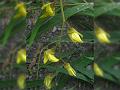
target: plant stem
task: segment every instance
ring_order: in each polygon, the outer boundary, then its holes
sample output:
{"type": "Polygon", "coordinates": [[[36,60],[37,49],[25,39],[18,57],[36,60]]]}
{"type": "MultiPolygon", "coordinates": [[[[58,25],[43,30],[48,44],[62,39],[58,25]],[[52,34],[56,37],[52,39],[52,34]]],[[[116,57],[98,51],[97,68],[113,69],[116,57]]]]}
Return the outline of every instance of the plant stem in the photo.
{"type": "MultiPolygon", "coordinates": [[[[59,52],[60,54],[62,52],[61,48],[61,44],[63,32],[65,22],[66,22],[64,13],[63,4],[63,0],[60,0],[60,6],[62,17],[62,24],[60,37],[59,44],[60,49],[59,52]]],[[[61,55],[59,56],[61,57],[61,55]]],[[[61,59],[62,58],[60,58],[60,59],[61,59]]]]}
{"type": "MultiPolygon", "coordinates": [[[[40,79],[39,78],[39,72],[40,66],[39,68],[40,62],[40,55],[38,58],[38,62],[37,71],[36,80],[40,79]]],[[[38,49],[37,49],[35,57],[37,58],[38,55],[40,50],[40,43],[38,46],[38,49]]]]}
{"type": "Polygon", "coordinates": [[[62,17],[62,25],[61,29],[60,42],[58,43],[62,43],[61,42],[62,37],[61,37],[63,34],[64,25],[66,20],[65,19],[64,11],[63,8],[63,4],[62,0],[60,0],[60,5],[62,17]]]}
{"type": "Polygon", "coordinates": [[[63,8],[63,4],[62,0],[60,0],[60,5],[62,16],[63,22],[63,26],[65,22],[65,17],[63,8]]]}

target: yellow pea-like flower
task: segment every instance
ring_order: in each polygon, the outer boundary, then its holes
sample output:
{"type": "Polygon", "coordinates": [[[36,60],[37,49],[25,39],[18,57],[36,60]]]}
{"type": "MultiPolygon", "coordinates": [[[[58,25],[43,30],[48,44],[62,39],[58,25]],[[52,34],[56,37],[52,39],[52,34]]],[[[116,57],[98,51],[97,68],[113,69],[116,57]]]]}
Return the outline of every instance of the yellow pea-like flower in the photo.
{"type": "Polygon", "coordinates": [[[51,89],[52,87],[52,81],[55,75],[51,74],[47,74],[49,75],[45,76],[44,80],[44,84],[46,88],[47,89],[51,89]]]}
{"type": "Polygon", "coordinates": [[[109,33],[108,33],[101,28],[99,27],[97,27],[95,31],[96,36],[99,41],[99,42],[104,43],[110,43],[109,37],[110,37],[109,33]]]}
{"type": "Polygon", "coordinates": [[[24,74],[20,74],[18,77],[17,82],[17,84],[20,90],[23,90],[25,87],[26,76],[24,74]]]}
{"type": "Polygon", "coordinates": [[[76,72],[71,66],[69,63],[66,63],[65,62],[64,67],[68,72],[70,76],[76,76],[76,72]]]}
{"type": "Polygon", "coordinates": [[[104,75],[103,71],[95,62],[93,66],[94,72],[97,76],[103,77],[104,75]]]}
{"type": "Polygon", "coordinates": [[[50,16],[50,17],[55,15],[55,10],[51,5],[51,3],[47,3],[43,5],[41,9],[42,9],[44,13],[43,14],[40,18],[45,18],[50,16]]]}
{"type": "Polygon", "coordinates": [[[26,49],[20,49],[17,53],[17,59],[16,63],[19,64],[27,62],[26,61],[26,49]]]}
{"type": "Polygon", "coordinates": [[[27,13],[26,8],[23,2],[21,2],[17,4],[15,8],[16,12],[16,16],[15,14],[14,18],[26,17],[27,13]]]}
{"type": "Polygon", "coordinates": [[[44,54],[44,63],[45,65],[48,61],[49,60],[51,62],[58,62],[59,60],[60,59],[56,58],[54,54],[55,54],[55,51],[53,49],[49,49],[45,51],[44,54]]]}
{"type": "Polygon", "coordinates": [[[83,43],[83,40],[80,38],[83,38],[83,35],[76,30],[72,27],[73,28],[69,28],[68,30],[68,34],[69,38],[73,41],[71,42],[78,43],[83,43]]]}

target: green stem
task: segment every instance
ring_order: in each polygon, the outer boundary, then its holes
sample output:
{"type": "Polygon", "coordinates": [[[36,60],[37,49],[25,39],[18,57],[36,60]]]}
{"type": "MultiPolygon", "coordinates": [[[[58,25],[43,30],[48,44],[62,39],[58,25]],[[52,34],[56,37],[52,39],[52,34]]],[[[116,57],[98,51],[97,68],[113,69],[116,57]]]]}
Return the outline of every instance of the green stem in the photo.
{"type": "MultiPolygon", "coordinates": [[[[62,0],[60,0],[60,5],[62,17],[62,25],[61,32],[61,36],[63,35],[63,31],[65,22],[66,21],[65,18],[63,6],[63,4],[62,0]]],[[[62,37],[60,37],[60,42],[58,43],[62,43],[61,42],[62,37]]]]}
{"type": "MultiPolygon", "coordinates": [[[[39,78],[39,72],[40,66],[39,68],[40,62],[40,57],[39,55],[38,62],[37,71],[36,80],[40,79],[39,78]]],[[[39,53],[40,49],[40,45],[39,43],[38,48],[36,52],[35,59],[39,53]]]]}
{"type": "MultiPolygon", "coordinates": [[[[61,47],[61,45],[62,37],[61,37],[63,34],[64,25],[66,21],[65,18],[63,6],[63,0],[60,0],[60,5],[62,17],[62,25],[60,37],[59,43],[61,49],[61,47]]],[[[59,53],[61,53],[61,50],[60,48],[59,53]]],[[[60,56],[61,58],[61,55],[60,56]]]]}
{"type": "Polygon", "coordinates": [[[63,24],[64,26],[65,18],[63,7],[63,3],[62,0],[60,0],[60,5],[62,16],[63,22],[63,24]]]}

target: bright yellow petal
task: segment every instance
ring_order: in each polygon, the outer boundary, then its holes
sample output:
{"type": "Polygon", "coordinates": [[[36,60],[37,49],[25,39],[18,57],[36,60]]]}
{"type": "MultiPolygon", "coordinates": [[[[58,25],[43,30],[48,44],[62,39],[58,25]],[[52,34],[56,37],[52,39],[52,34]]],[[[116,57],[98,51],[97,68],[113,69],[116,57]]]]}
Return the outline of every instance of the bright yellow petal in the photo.
{"type": "Polygon", "coordinates": [[[47,52],[44,52],[44,63],[45,65],[48,61],[48,57],[47,52]]]}
{"type": "Polygon", "coordinates": [[[64,68],[69,72],[67,73],[71,76],[76,76],[76,72],[71,66],[69,63],[65,63],[64,66],[64,68]]]}
{"type": "Polygon", "coordinates": [[[49,54],[48,55],[49,61],[54,62],[58,62],[60,60],[54,56],[55,55],[49,54]]]}
{"type": "Polygon", "coordinates": [[[93,66],[95,74],[98,76],[103,77],[104,75],[102,69],[95,63],[94,62],[94,66],[93,66]]]}
{"type": "Polygon", "coordinates": [[[54,56],[55,52],[54,49],[49,49],[45,51],[44,54],[44,64],[48,62],[48,60],[52,62],[58,62],[60,60],[54,56]]]}
{"type": "Polygon", "coordinates": [[[83,42],[78,33],[72,33],[70,36],[72,41],[78,43],[76,42],[80,43],[84,43],[83,42]]]}
{"type": "Polygon", "coordinates": [[[95,31],[96,36],[99,41],[99,42],[104,43],[110,43],[109,37],[111,36],[101,28],[99,26],[95,31]]]}
{"type": "Polygon", "coordinates": [[[20,90],[21,88],[21,90],[25,88],[25,80],[26,78],[24,74],[23,74],[19,75],[19,76],[17,80],[17,84],[19,88],[20,90]]]}
{"type": "Polygon", "coordinates": [[[69,28],[68,33],[69,38],[73,41],[71,42],[78,43],[83,43],[82,38],[81,40],[81,36],[83,39],[83,35],[73,28],[69,28]]]}
{"type": "Polygon", "coordinates": [[[76,72],[75,71],[72,67],[71,69],[68,69],[68,71],[69,75],[74,76],[76,76],[76,72]]]}
{"type": "Polygon", "coordinates": [[[100,33],[102,34],[98,34],[97,37],[99,41],[99,42],[104,43],[110,43],[110,41],[106,35],[105,33],[100,33]]]}
{"type": "Polygon", "coordinates": [[[46,8],[46,12],[48,15],[49,16],[54,16],[55,14],[53,10],[50,5],[47,7],[46,8]]]}
{"type": "Polygon", "coordinates": [[[42,10],[46,9],[46,6],[47,8],[50,4],[51,6],[51,3],[48,3],[44,4],[41,8],[42,10]]]}
{"type": "Polygon", "coordinates": [[[26,17],[27,13],[25,6],[23,2],[19,3],[18,3],[15,8],[17,12],[15,16],[13,17],[15,18],[26,17]]]}
{"type": "Polygon", "coordinates": [[[17,60],[16,63],[18,64],[27,62],[26,61],[26,49],[20,49],[17,54],[17,60]]]}
{"type": "Polygon", "coordinates": [[[47,89],[51,89],[52,85],[52,81],[54,77],[54,75],[50,74],[48,74],[44,79],[44,84],[46,88],[47,89]]]}
{"type": "Polygon", "coordinates": [[[50,16],[54,16],[55,14],[55,10],[51,5],[51,3],[47,3],[43,5],[41,9],[43,10],[43,15],[39,18],[45,18],[50,16]]]}

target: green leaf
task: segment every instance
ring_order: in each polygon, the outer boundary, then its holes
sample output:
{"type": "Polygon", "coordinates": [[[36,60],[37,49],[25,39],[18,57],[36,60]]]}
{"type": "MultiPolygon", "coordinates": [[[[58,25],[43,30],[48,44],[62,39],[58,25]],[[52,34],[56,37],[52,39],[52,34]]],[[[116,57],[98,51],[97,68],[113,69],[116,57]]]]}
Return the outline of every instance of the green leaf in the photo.
{"type": "Polygon", "coordinates": [[[86,76],[90,79],[93,80],[94,78],[94,73],[92,69],[90,70],[87,69],[88,64],[89,65],[92,65],[93,61],[93,60],[88,59],[83,56],[77,60],[73,60],[73,62],[71,62],[72,66],[81,73],[86,76]]]}
{"type": "MultiPolygon", "coordinates": [[[[17,80],[1,80],[0,83],[0,88],[3,88],[14,87],[14,88],[17,87],[17,80]]],[[[38,87],[39,85],[39,87],[43,85],[42,81],[43,83],[43,80],[28,80],[30,81],[26,81],[26,88],[38,87]]]]}
{"type": "Polygon", "coordinates": [[[120,82],[120,74],[119,70],[114,69],[113,66],[117,64],[120,64],[120,57],[115,57],[119,55],[118,52],[116,56],[116,54],[111,55],[107,57],[103,58],[101,62],[99,62],[100,67],[104,70],[105,76],[103,78],[107,79],[114,82],[119,84],[120,82]]]}
{"type": "Polygon", "coordinates": [[[95,5],[94,12],[94,16],[97,17],[108,12],[113,11],[117,8],[120,8],[120,3],[105,3],[103,4],[99,4],[95,5]]]}
{"type": "MultiPolygon", "coordinates": [[[[36,24],[35,26],[32,33],[30,33],[32,34],[28,36],[31,36],[27,38],[28,45],[31,46],[34,40],[43,33],[44,33],[51,29],[55,26],[60,24],[62,21],[61,13],[57,14],[53,17],[46,21],[45,22],[42,26],[40,23],[38,24],[37,22],[37,26],[36,24]],[[37,28],[38,27],[40,28],[37,28]],[[36,28],[38,29],[35,29],[36,28]]],[[[67,19],[74,15],[74,14],[78,14],[77,13],[86,9],[91,8],[93,7],[93,3],[84,3],[86,4],[82,4],[69,8],[68,8],[64,10],[65,18],[67,19]]],[[[41,21],[37,21],[39,22],[41,21]]]]}
{"type": "MultiPolygon", "coordinates": [[[[60,66],[55,66],[57,67],[50,65],[47,66],[43,68],[47,68],[49,71],[54,72],[62,73],[68,75],[68,74],[64,68],[60,66]]],[[[78,73],[77,71],[77,76],[74,78],[77,78],[87,82],[92,83],[86,76],[81,73],[78,73]]]]}
{"type": "Polygon", "coordinates": [[[7,26],[6,26],[5,30],[1,36],[0,39],[0,41],[3,46],[6,45],[7,41],[8,41],[9,37],[13,35],[13,33],[16,34],[13,32],[17,32],[15,31],[16,29],[15,30],[16,26],[18,29],[22,27],[20,26],[23,25],[24,26],[25,22],[25,18],[21,18],[17,20],[13,19],[11,19],[11,20],[7,26]],[[23,23],[24,23],[24,24],[23,24],[23,23]]]}

